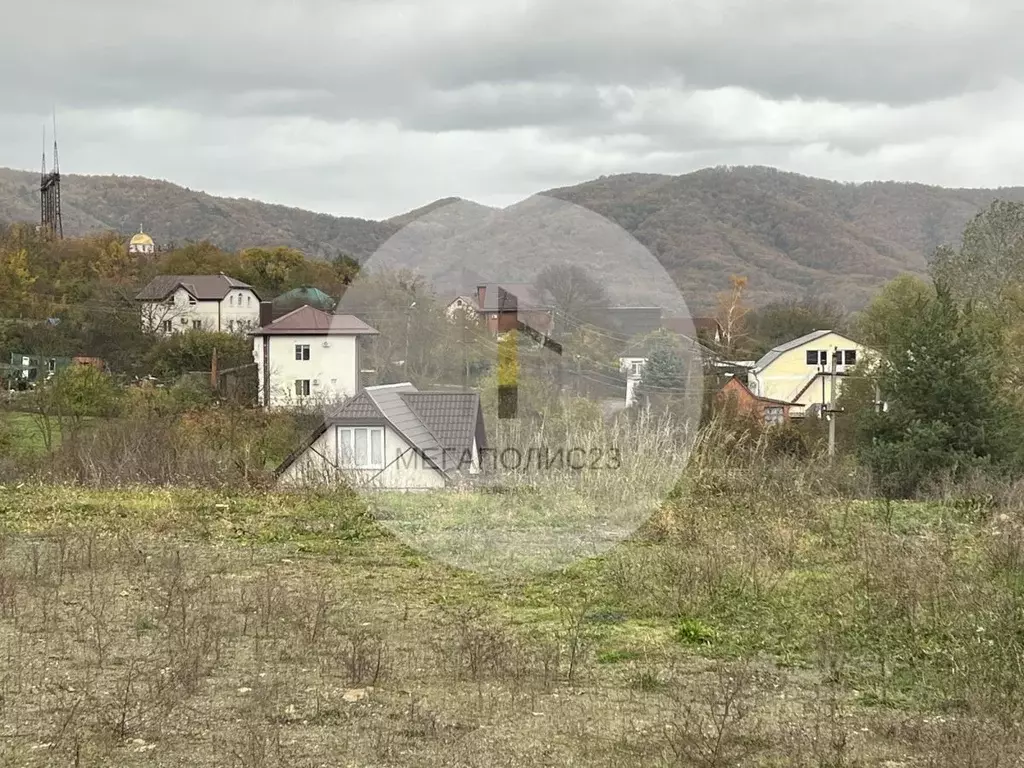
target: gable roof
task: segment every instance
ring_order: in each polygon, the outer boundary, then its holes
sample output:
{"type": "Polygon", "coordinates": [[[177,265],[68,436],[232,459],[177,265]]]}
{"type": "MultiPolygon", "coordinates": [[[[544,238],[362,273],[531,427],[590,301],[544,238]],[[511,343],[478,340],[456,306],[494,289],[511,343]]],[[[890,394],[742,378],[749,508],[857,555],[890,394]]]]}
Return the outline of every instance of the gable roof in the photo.
{"type": "Polygon", "coordinates": [[[457,302],[460,301],[470,306],[471,308],[479,310],[476,300],[474,297],[467,295],[457,295],[445,306],[449,308],[457,302]]]}
{"type": "Polygon", "coordinates": [[[377,331],[353,315],[341,314],[332,314],[305,304],[253,332],[252,336],[279,335],[378,335],[377,331]]]}
{"type": "Polygon", "coordinates": [[[817,330],[795,339],[772,348],[755,363],[754,370],[760,370],[767,366],[783,354],[799,347],[833,333],[835,333],[831,330],[817,330]]]}
{"type": "Polygon", "coordinates": [[[486,443],[481,405],[478,393],[451,392],[421,392],[410,383],[369,387],[328,415],[302,444],[285,459],[276,471],[279,475],[310,447],[329,427],[384,422],[402,436],[410,446],[438,471],[447,476],[447,456],[461,457],[465,451],[472,449],[475,439],[478,449],[485,449],[486,443]]]}
{"type": "Polygon", "coordinates": [[[165,299],[179,288],[183,288],[199,301],[222,300],[234,289],[248,289],[259,297],[257,291],[250,285],[223,274],[217,275],[160,275],[154,278],[135,296],[136,300],[145,301],[157,301],[165,299]]]}

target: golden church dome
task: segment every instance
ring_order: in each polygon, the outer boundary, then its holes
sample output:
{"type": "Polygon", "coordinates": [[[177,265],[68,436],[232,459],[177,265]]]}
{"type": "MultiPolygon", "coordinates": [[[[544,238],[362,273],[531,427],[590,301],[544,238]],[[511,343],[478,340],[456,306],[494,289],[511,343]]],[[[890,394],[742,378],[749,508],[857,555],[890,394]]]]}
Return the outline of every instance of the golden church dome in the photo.
{"type": "Polygon", "coordinates": [[[154,241],[146,233],[140,232],[133,236],[130,241],[130,245],[136,246],[143,245],[153,245],[154,241]]]}

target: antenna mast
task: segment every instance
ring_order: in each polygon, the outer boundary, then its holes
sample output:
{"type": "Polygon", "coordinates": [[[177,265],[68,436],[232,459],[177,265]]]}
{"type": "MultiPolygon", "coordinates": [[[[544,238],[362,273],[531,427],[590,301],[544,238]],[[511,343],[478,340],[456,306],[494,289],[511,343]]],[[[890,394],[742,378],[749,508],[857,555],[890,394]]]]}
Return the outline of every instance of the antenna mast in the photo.
{"type": "Polygon", "coordinates": [[[63,235],[60,184],[60,179],[56,127],[56,114],[54,109],[53,120],[54,141],[53,160],[53,170],[48,174],[46,170],[45,147],[45,125],[44,129],[44,143],[41,181],[40,186],[41,208],[41,221],[40,230],[46,235],[62,239],[63,235]]]}

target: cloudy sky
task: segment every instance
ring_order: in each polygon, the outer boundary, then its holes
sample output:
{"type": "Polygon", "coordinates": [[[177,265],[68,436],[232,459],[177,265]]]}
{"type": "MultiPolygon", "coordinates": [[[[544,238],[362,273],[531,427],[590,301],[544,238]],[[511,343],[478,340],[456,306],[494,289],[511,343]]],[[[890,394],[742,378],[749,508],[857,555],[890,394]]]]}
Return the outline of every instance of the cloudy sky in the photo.
{"type": "Polygon", "coordinates": [[[1018,39],[1024,26],[1024,4],[1017,0],[511,0],[215,0],[52,0],[6,6],[0,39],[0,166],[34,169],[38,164],[44,119],[56,104],[64,172],[158,177],[216,194],[250,197],[342,215],[384,218],[450,194],[501,206],[543,189],[621,172],[682,173],[710,165],[762,164],[840,180],[899,179],[954,186],[995,186],[1024,184],[1024,56],[1018,39]]]}

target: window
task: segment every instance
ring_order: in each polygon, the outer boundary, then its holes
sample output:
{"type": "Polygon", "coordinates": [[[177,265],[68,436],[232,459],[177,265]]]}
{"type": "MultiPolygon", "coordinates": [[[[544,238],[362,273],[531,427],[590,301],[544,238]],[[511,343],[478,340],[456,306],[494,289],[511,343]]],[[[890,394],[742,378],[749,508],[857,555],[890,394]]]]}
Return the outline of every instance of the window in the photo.
{"type": "Polygon", "coordinates": [[[201,330],[202,326],[202,321],[198,319],[194,319],[192,322],[192,328],[195,330],[201,330]]]}
{"type": "Polygon", "coordinates": [[[55,372],[56,366],[56,360],[51,358],[47,362],[47,370],[52,373],[55,372]]]}
{"type": "Polygon", "coordinates": [[[856,350],[847,350],[844,352],[845,358],[845,365],[856,365],[856,350]]]}
{"type": "Polygon", "coordinates": [[[234,296],[230,296],[229,299],[229,306],[234,306],[234,296]]]}
{"type": "Polygon", "coordinates": [[[310,396],[310,380],[295,380],[295,392],[298,397],[310,396]]]}
{"type": "Polygon", "coordinates": [[[784,420],[784,409],[780,406],[769,406],[764,409],[764,423],[774,425],[782,424],[784,420]]]}
{"type": "Polygon", "coordinates": [[[375,427],[365,427],[343,428],[339,427],[337,433],[339,462],[346,466],[358,469],[382,469],[384,465],[384,433],[383,428],[375,427]]]}
{"type": "Polygon", "coordinates": [[[172,320],[165,320],[162,324],[163,331],[169,334],[172,330],[172,320]]]}
{"type": "Polygon", "coordinates": [[[806,364],[817,366],[819,365],[824,366],[828,364],[828,352],[824,350],[812,350],[806,352],[806,364]]]}
{"type": "Polygon", "coordinates": [[[301,361],[306,361],[310,360],[310,346],[307,344],[295,344],[295,359],[301,361]]]}
{"type": "Polygon", "coordinates": [[[641,376],[643,371],[644,363],[643,361],[633,361],[630,365],[630,371],[633,376],[641,376]]]}
{"type": "Polygon", "coordinates": [[[197,301],[194,297],[190,295],[188,298],[188,303],[193,306],[196,305],[197,301]]]}
{"type": "Polygon", "coordinates": [[[246,306],[249,307],[251,306],[251,296],[247,296],[246,299],[246,306]]]}

